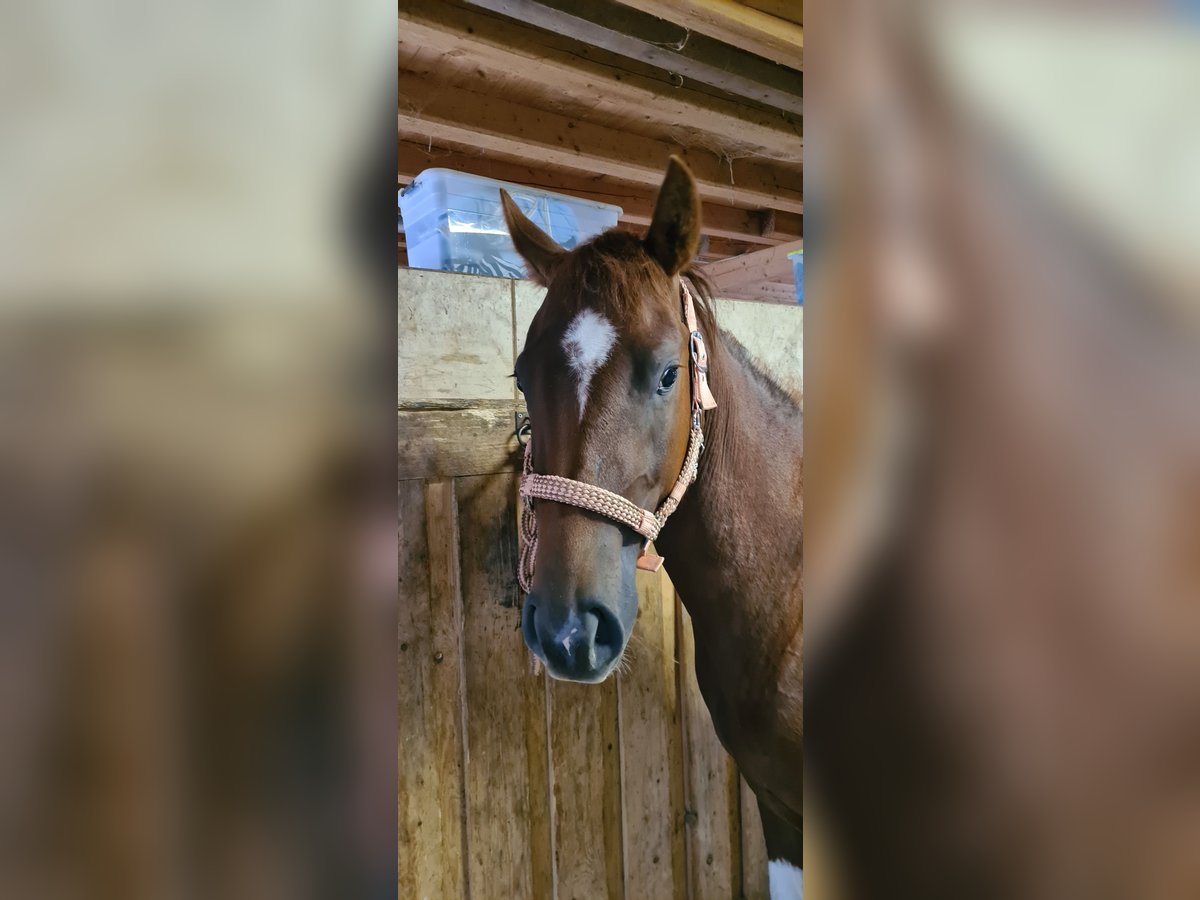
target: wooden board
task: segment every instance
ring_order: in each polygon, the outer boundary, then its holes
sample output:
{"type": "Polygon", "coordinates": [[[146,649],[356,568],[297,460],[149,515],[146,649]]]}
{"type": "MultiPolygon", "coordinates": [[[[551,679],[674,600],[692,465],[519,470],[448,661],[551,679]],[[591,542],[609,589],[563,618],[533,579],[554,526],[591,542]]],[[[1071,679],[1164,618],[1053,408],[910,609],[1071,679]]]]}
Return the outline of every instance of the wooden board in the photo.
{"type": "Polygon", "coordinates": [[[667,72],[478,10],[444,2],[435,4],[402,3],[399,12],[400,67],[415,70],[424,63],[437,65],[440,83],[468,84],[458,79],[482,77],[506,96],[527,97],[536,106],[569,114],[585,114],[595,121],[654,137],[673,131],[687,146],[721,145],[735,155],[751,155],[800,164],[802,149],[800,118],[728,96],[704,86],[677,85],[667,72]]]}
{"type": "Polygon", "coordinates": [[[768,859],[756,797],[743,778],[739,778],[741,853],[742,861],[742,900],[769,900],[768,859]]]}
{"type": "Polygon", "coordinates": [[[792,279],[792,263],[788,256],[790,252],[803,249],[803,240],[797,240],[706,265],[704,271],[719,295],[728,289],[758,282],[773,282],[792,279]]]}
{"type": "Polygon", "coordinates": [[[549,797],[546,789],[545,720],[542,682],[530,674],[527,652],[520,635],[517,604],[514,475],[457,478],[460,508],[462,588],[464,616],[464,698],[468,753],[466,781],[469,869],[473,895],[535,900],[549,895],[549,797]]]}
{"type": "Polygon", "coordinates": [[[598,48],[678,74],[684,82],[693,81],[712,86],[729,93],[797,114],[802,114],[803,79],[797,70],[772,63],[756,55],[661,20],[654,16],[605,0],[593,0],[586,4],[563,0],[466,0],[471,4],[579,41],[582,45],[598,48]]]}
{"type": "Polygon", "coordinates": [[[550,736],[555,845],[555,866],[558,900],[618,900],[625,895],[622,856],[619,739],[616,684],[611,679],[600,685],[582,685],[552,680],[550,687],[550,736]]]}
{"type": "Polygon", "coordinates": [[[681,25],[786,66],[799,70],[803,69],[803,28],[793,23],[731,0],[620,0],[624,4],[681,25]]]}
{"type": "Polygon", "coordinates": [[[637,623],[626,652],[627,667],[617,679],[620,713],[623,820],[626,898],[645,897],[686,900],[682,752],[675,659],[675,609],[673,589],[663,570],[657,573],[637,572],[639,605],[637,623]]]}
{"type": "Polygon", "coordinates": [[[515,413],[524,409],[523,405],[511,400],[452,405],[444,401],[431,404],[426,408],[403,408],[398,411],[398,457],[400,478],[429,478],[517,471],[521,463],[520,449],[515,437],[515,413]]]}
{"type": "Polygon", "coordinates": [[[695,654],[690,617],[680,602],[677,608],[677,643],[685,754],[685,799],[687,830],[688,877],[691,900],[728,900],[741,885],[740,859],[738,777],[732,761],[717,738],[707,709],[695,678],[695,654]]]}
{"type": "Polygon", "coordinates": [[[461,667],[457,526],[452,482],[402,481],[399,486],[399,586],[398,667],[399,715],[398,764],[399,834],[398,857],[399,896],[465,897],[463,811],[463,750],[458,698],[461,667]]]}
{"type": "Polygon", "coordinates": [[[543,165],[605,175],[623,180],[656,186],[661,183],[665,162],[672,153],[686,160],[693,172],[701,199],[746,208],[772,208],[802,214],[803,208],[800,170],[760,161],[725,160],[707,150],[690,149],[669,141],[631,134],[585,120],[541,110],[498,97],[437,84],[432,70],[421,72],[398,72],[399,106],[397,120],[399,135],[414,142],[433,140],[457,146],[482,148],[494,154],[519,161],[535,158],[543,165]]]}

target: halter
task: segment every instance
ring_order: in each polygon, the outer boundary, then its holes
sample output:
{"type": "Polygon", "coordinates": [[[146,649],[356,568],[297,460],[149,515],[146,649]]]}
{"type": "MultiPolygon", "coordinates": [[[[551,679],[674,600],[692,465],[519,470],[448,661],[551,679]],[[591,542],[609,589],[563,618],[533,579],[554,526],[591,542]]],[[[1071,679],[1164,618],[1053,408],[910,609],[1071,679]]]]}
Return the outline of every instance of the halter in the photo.
{"type": "Polygon", "coordinates": [[[534,499],[547,500],[590,510],[629,527],[644,538],[637,568],[656,572],[663,564],[663,558],[647,553],[647,545],[655,539],[697,475],[699,460],[704,444],[701,413],[717,406],[708,384],[708,358],[704,339],[699,330],[692,296],[686,284],[680,279],[683,319],[689,333],[691,408],[691,427],[687,451],[681,471],[671,491],[654,512],[642,508],[620,495],[594,485],[560,476],[532,473],[532,435],[526,444],[520,490],[524,506],[521,524],[523,542],[517,576],[525,594],[531,591],[538,534],[534,506],[534,499]]]}

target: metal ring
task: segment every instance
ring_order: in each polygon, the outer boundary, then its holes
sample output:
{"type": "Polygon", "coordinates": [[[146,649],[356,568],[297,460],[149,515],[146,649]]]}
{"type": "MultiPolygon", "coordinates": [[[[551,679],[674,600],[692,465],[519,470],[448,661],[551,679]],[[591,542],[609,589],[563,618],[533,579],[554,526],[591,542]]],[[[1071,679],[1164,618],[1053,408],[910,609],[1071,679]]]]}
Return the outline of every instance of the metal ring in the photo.
{"type": "Polygon", "coordinates": [[[528,414],[516,413],[516,425],[514,433],[520,446],[523,447],[527,446],[532,436],[532,429],[530,420],[528,414]]]}

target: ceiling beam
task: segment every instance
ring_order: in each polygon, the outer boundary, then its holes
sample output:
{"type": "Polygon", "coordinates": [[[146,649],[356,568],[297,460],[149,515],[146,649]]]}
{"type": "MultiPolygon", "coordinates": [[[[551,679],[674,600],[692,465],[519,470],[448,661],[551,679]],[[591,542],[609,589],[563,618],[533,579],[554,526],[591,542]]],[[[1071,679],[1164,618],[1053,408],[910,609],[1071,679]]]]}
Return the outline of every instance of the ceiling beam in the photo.
{"type": "MultiPolygon", "coordinates": [[[[619,221],[642,227],[649,226],[658,186],[620,184],[599,176],[555,171],[439,147],[398,141],[398,182],[402,187],[426,168],[440,167],[619,206],[622,210],[619,221]]],[[[712,238],[771,246],[784,241],[798,239],[802,234],[802,217],[796,214],[754,211],[704,202],[702,206],[702,233],[712,238]],[[768,236],[763,230],[766,222],[771,222],[773,230],[768,236]],[[794,229],[785,233],[781,229],[794,229]]]]}
{"type": "Polygon", "coordinates": [[[731,0],[618,0],[623,4],[685,27],[799,71],[803,69],[803,27],[786,20],[731,0]]]}
{"type": "Polygon", "coordinates": [[[621,6],[609,0],[596,0],[583,4],[570,0],[466,0],[471,4],[617,54],[677,74],[681,82],[689,79],[799,115],[803,115],[803,78],[798,71],[777,64],[638,10],[621,6]]]}
{"type": "Polygon", "coordinates": [[[803,248],[803,240],[798,240],[718,261],[704,266],[703,270],[719,296],[723,296],[724,291],[743,289],[762,283],[785,283],[792,278],[792,264],[787,256],[789,252],[803,248]]]}
{"type": "Polygon", "coordinates": [[[724,161],[708,151],[692,151],[666,142],[527,107],[500,98],[447,87],[439,87],[435,77],[402,71],[398,73],[399,103],[397,129],[401,138],[418,142],[432,141],[482,150],[516,160],[535,160],[538,164],[601,175],[656,187],[661,183],[668,155],[677,154],[690,165],[702,199],[743,208],[772,208],[795,213],[803,213],[800,173],[781,166],[746,160],[724,161]]]}
{"type": "Polygon", "coordinates": [[[790,282],[763,282],[757,284],[719,291],[718,296],[727,299],[744,300],[792,305],[796,305],[797,299],[794,283],[790,282]]]}
{"type": "Polygon", "coordinates": [[[642,128],[675,135],[681,143],[722,148],[734,155],[746,154],[800,165],[802,158],[802,124],[797,116],[738,100],[702,85],[677,86],[666,72],[504,18],[451,2],[427,3],[400,2],[398,36],[402,58],[423,54],[436,56],[442,77],[449,71],[484,82],[503,81],[507,90],[530,94],[540,107],[584,111],[624,119],[642,128]]]}

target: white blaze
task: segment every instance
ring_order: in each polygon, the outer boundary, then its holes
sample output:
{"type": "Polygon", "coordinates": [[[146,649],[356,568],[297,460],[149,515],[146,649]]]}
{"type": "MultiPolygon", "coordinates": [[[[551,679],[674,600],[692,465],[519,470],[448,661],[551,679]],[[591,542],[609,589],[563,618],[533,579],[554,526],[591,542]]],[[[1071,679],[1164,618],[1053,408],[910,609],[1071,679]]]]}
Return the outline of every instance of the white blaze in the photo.
{"type": "Polygon", "coordinates": [[[771,900],[802,900],[802,870],[783,860],[771,860],[769,864],[769,890],[771,900]]]}
{"type": "Polygon", "coordinates": [[[580,420],[582,421],[591,381],[594,375],[607,360],[616,341],[616,331],[610,322],[603,316],[591,309],[584,309],[574,317],[563,336],[562,345],[569,365],[576,378],[580,420]]]}

